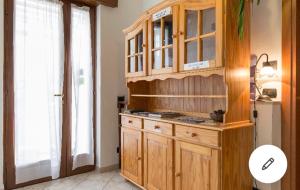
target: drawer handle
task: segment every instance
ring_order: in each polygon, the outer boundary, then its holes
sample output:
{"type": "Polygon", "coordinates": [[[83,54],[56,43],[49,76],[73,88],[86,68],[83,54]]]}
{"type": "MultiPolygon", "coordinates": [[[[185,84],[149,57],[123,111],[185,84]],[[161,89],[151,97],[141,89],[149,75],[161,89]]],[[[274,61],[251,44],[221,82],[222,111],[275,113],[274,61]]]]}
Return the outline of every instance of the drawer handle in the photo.
{"type": "Polygon", "coordinates": [[[160,126],[154,126],[154,130],[155,128],[156,130],[160,129],[160,126]]]}
{"type": "Polygon", "coordinates": [[[131,124],[134,122],[130,120],[127,122],[131,124]]]}
{"type": "Polygon", "coordinates": [[[180,177],[182,175],[180,173],[176,173],[175,176],[176,177],[180,177]]]}
{"type": "Polygon", "coordinates": [[[192,137],[196,137],[198,135],[195,133],[191,133],[188,131],[186,131],[186,134],[191,136],[192,137]]]}

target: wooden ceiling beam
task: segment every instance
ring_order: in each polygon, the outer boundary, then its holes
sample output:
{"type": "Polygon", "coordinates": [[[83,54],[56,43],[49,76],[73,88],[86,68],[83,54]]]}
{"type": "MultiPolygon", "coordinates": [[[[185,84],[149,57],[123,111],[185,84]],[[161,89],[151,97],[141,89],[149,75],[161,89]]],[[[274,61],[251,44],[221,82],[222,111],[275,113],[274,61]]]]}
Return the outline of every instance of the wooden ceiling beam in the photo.
{"type": "Polygon", "coordinates": [[[114,8],[118,6],[118,0],[72,0],[70,1],[74,2],[84,5],[93,6],[97,6],[101,4],[102,5],[114,8]]]}
{"type": "Polygon", "coordinates": [[[100,2],[100,4],[104,5],[105,6],[112,7],[113,8],[118,7],[118,0],[96,0],[100,2]]]}

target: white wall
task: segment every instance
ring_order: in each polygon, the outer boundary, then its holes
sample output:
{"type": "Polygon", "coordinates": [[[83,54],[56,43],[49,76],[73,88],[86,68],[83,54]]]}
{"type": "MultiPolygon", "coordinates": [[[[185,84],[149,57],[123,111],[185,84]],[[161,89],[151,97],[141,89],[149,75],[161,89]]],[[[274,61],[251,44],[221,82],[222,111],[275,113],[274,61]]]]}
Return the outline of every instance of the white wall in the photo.
{"type": "Polygon", "coordinates": [[[4,18],[4,0],[0,0],[0,189],[4,188],[3,187],[3,145],[2,141],[3,143],[2,137],[3,139],[3,72],[4,54],[4,41],[3,43],[4,35],[4,30],[3,32],[4,24],[3,26],[4,18]]]}
{"type": "Polygon", "coordinates": [[[142,5],[143,9],[144,10],[145,10],[152,7],[153,6],[162,1],[163,0],[143,0],[143,7],[142,5]]]}
{"type": "MultiPolygon", "coordinates": [[[[263,88],[276,88],[278,92],[278,96],[276,101],[281,101],[281,78],[282,60],[281,51],[282,47],[281,42],[282,38],[281,35],[282,21],[281,23],[282,17],[282,0],[263,0],[259,6],[254,5],[253,7],[251,25],[251,50],[252,54],[256,54],[258,56],[263,53],[269,54],[271,60],[278,60],[278,79],[274,82],[275,81],[269,82],[263,82],[262,85],[263,88]]],[[[261,60],[262,62],[266,60],[261,60]]]]}
{"type": "Polygon", "coordinates": [[[100,85],[101,93],[101,113],[100,124],[100,159],[97,163],[98,167],[105,167],[118,164],[118,154],[115,152],[119,142],[118,135],[118,123],[117,96],[122,95],[127,95],[127,90],[124,73],[124,61],[125,53],[124,46],[125,39],[122,30],[131,25],[142,13],[142,0],[119,0],[119,4],[118,8],[112,8],[101,6],[100,11],[101,49],[100,61],[101,66],[100,70],[101,76],[101,81],[100,85]]]}

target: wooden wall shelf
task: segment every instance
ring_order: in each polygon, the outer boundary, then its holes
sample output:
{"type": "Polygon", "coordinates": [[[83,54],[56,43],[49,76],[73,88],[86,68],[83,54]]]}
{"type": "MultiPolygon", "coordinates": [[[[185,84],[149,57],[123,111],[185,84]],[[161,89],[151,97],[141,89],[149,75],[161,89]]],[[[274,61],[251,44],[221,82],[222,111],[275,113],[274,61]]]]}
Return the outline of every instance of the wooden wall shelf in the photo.
{"type": "Polygon", "coordinates": [[[197,70],[189,71],[178,73],[163,74],[147,76],[137,77],[131,78],[127,78],[127,82],[130,83],[128,82],[147,81],[161,80],[172,79],[182,79],[191,76],[197,76],[208,77],[212,75],[215,75],[224,76],[225,71],[224,67],[218,67],[216,68],[212,68],[197,70]]]}
{"type": "Polygon", "coordinates": [[[135,97],[141,97],[158,98],[220,98],[222,99],[228,97],[224,95],[156,95],[140,94],[133,94],[130,96],[135,97]]]}

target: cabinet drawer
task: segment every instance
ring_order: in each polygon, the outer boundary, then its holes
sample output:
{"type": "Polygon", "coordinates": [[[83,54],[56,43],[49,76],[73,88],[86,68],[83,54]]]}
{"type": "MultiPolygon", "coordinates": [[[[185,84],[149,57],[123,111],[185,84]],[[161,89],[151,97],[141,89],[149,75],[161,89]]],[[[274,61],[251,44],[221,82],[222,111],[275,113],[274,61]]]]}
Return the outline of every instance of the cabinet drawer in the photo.
{"type": "Polygon", "coordinates": [[[130,117],[126,116],[122,116],[122,126],[129,127],[138,128],[136,129],[141,129],[142,127],[142,119],[138,118],[130,117]]]}
{"type": "Polygon", "coordinates": [[[160,122],[149,120],[144,120],[144,129],[147,131],[153,132],[166,135],[172,136],[173,134],[173,129],[172,124],[168,123],[160,122]]]}
{"type": "Polygon", "coordinates": [[[175,136],[178,138],[185,140],[190,141],[194,143],[205,144],[213,146],[220,146],[219,136],[219,132],[210,130],[196,128],[179,125],[176,125],[175,128],[175,136]]]}

